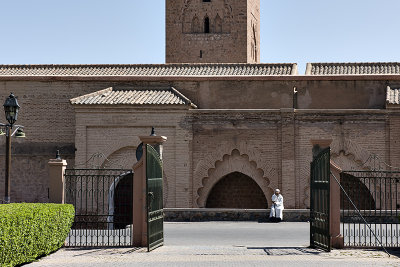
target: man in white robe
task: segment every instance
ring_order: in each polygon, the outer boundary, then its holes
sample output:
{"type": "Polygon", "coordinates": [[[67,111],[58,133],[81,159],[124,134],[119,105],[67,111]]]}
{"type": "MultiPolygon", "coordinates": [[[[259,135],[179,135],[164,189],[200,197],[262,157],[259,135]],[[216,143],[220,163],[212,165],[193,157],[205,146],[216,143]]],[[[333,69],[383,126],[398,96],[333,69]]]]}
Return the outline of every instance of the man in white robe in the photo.
{"type": "Polygon", "coordinates": [[[276,188],[275,192],[276,193],[272,195],[272,204],[271,208],[270,217],[271,221],[276,221],[278,222],[283,220],[283,212],[284,208],[283,201],[283,197],[280,193],[280,190],[276,188]]]}

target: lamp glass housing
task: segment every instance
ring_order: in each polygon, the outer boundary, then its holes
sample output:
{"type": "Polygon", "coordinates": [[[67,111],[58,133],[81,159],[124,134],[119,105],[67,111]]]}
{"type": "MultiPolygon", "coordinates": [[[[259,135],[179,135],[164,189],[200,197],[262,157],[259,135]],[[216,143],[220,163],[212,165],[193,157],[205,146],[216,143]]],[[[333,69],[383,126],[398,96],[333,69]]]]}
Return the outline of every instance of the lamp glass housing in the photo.
{"type": "Polygon", "coordinates": [[[19,128],[16,133],[15,136],[17,138],[25,138],[26,136],[22,129],[20,128],[19,128]]]}
{"type": "Polygon", "coordinates": [[[12,125],[17,121],[18,116],[18,112],[20,107],[17,100],[13,94],[11,93],[9,97],[6,100],[3,106],[4,108],[6,118],[9,124],[12,125]]]}

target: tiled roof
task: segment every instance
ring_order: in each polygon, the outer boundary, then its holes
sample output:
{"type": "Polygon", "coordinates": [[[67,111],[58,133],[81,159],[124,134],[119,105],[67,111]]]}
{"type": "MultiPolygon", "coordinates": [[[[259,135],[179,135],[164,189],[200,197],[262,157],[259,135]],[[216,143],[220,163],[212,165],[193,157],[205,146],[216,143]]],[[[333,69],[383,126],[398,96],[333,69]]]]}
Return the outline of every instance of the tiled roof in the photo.
{"type": "Polygon", "coordinates": [[[3,76],[259,76],[282,75],[297,75],[297,64],[161,64],[157,65],[153,64],[145,65],[0,65],[0,77],[3,76]]]}
{"type": "Polygon", "coordinates": [[[70,100],[71,104],[82,105],[186,105],[196,108],[198,107],[194,104],[186,97],[174,88],[160,89],[143,89],[121,90],[114,90],[112,87],[75,98],[70,100]]]}
{"type": "Polygon", "coordinates": [[[306,75],[369,75],[400,74],[400,63],[391,63],[307,63],[306,75]]]}
{"type": "Polygon", "coordinates": [[[386,100],[387,104],[391,104],[400,105],[400,89],[393,89],[388,86],[387,89],[387,95],[386,100]]]}

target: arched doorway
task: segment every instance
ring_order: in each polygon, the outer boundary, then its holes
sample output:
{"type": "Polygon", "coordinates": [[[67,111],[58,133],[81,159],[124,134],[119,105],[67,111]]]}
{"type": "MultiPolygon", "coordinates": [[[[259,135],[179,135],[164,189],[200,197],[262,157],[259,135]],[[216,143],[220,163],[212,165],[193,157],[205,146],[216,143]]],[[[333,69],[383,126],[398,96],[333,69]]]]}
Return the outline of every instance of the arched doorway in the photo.
{"type": "Polygon", "coordinates": [[[236,148],[229,154],[225,154],[222,158],[222,160],[217,160],[211,168],[200,168],[207,171],[203,173],[194,174],[198,177],[194,179],[200,182],[195,197],[197,207],[202,208],[207,207],[207,199],[212,195],[211,192],[215,185],[225,177],[234,172],[238,172],[250,178],[250,180],[256,183],[263,193],[264,197],[269,200],[274,192],[270,185],[270,181],[263,169],[257,167],[257,163],[251,160],[247,154],[241,154],[236,148]]]}
{"type": "MultiPolygon", "coordinates": [[[[341,183],[344,189],[355,205],[359,210],[376,210],[376,204],[374,199],[370,191],[364,183],[358,178],[348,173],[341,173],[341,183]]],[[[341,197],[342,200],[339,207],[343,210],[354,210],[354,206],[350,202],[347,197],[343,197],[343,192],[341,192],[342,196],[341,197]]]]}
{"type": "Polygon", "coordinates": [[[124,229],[128,225],[132,224],[133,218],[133,177],[134,175],[132,171],[123,175],[119,178],[115,180],[113,184],[110,187],[109,200],[109,204],[108,229],[124,229]]]}
{"type": "Polygon", "coordinates": [[[268,202],[262,190],[254,180],[245,174],[238,172],[232,172],[219,180],[212,189],[207,199],[206,208],[225,208],[248,209],[264,209],[268,208],[268,202]]]}

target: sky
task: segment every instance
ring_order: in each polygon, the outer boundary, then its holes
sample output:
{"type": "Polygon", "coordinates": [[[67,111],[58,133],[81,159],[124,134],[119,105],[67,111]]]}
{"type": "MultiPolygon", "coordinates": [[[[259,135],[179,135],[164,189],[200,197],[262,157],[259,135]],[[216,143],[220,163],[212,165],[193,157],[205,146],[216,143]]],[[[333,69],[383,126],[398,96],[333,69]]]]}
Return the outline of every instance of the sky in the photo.
{"type": "MultiPolygon", "coordinates": [[[[165,0],[67,0],[0,0],[0,64],[122,64],[165,63],[165,0]]],[[[261,0],[261,63],[298,63],[300,74],[304,74],[307,62],[400,62],[400,20],[398,16],[400,9],[400,0],[261,0]]]]}

